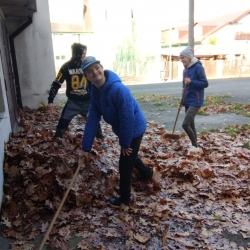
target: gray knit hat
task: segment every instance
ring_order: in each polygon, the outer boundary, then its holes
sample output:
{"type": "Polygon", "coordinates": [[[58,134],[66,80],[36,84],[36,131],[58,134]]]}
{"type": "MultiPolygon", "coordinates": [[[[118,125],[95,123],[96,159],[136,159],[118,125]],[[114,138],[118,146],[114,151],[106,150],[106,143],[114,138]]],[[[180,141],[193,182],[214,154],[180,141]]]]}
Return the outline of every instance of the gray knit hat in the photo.
{"type": "Polygon", "coordinates": [[[186,48],[180,52],[180,56],[184,56],[190,58],[192,61],[193,56],[194,58],[193,49],[190,47],[188,47],[186,48]]]}

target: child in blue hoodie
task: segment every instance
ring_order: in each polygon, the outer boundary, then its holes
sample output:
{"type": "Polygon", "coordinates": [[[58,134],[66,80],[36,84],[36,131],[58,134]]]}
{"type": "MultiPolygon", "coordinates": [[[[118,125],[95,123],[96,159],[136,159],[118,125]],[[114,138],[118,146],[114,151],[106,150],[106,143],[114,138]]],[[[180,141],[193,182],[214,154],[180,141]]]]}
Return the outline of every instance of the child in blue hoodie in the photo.
{"type": "Polygon", "coordinates": [[[93,83],[91,94],[91,103],[82,142],[82,149],[83,151],[81,156],[88,160],[90,159],[90,152],[101,117],[102,115],[105,121],[112,126],[113,132],[118,136],[121,149],[119,161],[120,183],[120,196],[111,198],[109,200],[109,204],[115,207],[120,207],[121,204],[129,205],[131,192],[131,183],[132,171],[134,167],[138,170],[142,178],[146,180],[151,179],[154,173],[154,169],[146,166],[139,157],[138,153],[143,135],[146,129],[146,120],[138,104],[126,86],[122,84],[121,79],[113,72],[109,70],[103,70],[103,67],[95,57],[89,56],[82,61],[82,68],[88,80],[93,83]]]}
{"type": "Polygon", "coordinates": [[[198,147],[197,142],[197,135],[195,127],[195,122],[194,120],[197,113],[201,106],[203,106],[204,100],[204,88],[208,88],[208,83],[204,69],[201,63],[198,59],[194,57],[192,48],[187,46],[180,54],[180,59],[183,64],[184,68],[183,75],[183,92],[185,89],[185,93],[183,93],[183,100],[181,105],[185,106],[185,117],[183,121],[182,126],[189,138],[191,142],[193,147],[198,147]]]}

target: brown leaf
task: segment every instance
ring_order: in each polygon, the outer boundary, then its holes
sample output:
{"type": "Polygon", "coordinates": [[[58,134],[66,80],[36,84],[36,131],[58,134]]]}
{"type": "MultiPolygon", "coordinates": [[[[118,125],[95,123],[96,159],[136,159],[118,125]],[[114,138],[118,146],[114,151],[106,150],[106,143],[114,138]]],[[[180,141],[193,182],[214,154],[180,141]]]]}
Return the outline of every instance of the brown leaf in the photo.
{"type": "Polygon", "coordinates": [[[138,241],[142,243],[146,243],[150,238],[152,236],[148,233],[144,233],[146,232],[139,234],[134,234],[134,238],[138,241]]]}

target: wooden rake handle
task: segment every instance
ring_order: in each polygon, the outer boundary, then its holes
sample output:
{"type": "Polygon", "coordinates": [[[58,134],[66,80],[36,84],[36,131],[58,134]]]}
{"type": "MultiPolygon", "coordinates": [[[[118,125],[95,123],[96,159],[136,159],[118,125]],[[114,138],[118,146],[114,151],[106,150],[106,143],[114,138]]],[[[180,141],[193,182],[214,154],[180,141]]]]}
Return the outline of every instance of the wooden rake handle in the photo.
{"type": "MultiPolygon", "coordinates": [[[[180,109],[182,108],[178,107],[178,111],[176,117],[174,125],[172,132],[172,135],[174,133],[178,118],[180,111],[180,109]]],[[[186,91],[187,85],[185,84],[182,95],[181,100],[179,105],[181,105],[183,100],[184,95],[186,91]]]]}
{"type": "Polygon", "coordinates": [[[178,111],[176,117],[174,125],[172,132],[172,135],[174,133],[177,122],[178,117],[180,112],[180,108],[178,106],[178,111]]]}
{"type": "Polygon", "coordinates": [[[80,159],[78,163],[78,166],[72,179],[67,189],[59,206],[53,218],[41,243],[39,247],[39,250],[43,250],[42,249],[50,233],[57,218],[61,210],[68,195],[79,172],[81,167],[85,165],[84,164],[83,159],[80,159]]]}

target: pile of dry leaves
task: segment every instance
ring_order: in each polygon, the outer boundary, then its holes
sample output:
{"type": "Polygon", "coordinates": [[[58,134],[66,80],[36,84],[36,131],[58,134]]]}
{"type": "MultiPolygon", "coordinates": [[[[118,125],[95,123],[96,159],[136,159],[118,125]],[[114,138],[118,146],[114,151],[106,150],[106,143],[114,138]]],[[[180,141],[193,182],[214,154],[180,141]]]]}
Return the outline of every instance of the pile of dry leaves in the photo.
{"type": "MultiPolygon", "coordinates": [[[[149,122],[141,147],[140,155],[146,164],[157,169],[153,180],[145,182],[137,180],[137,172],[133,174],[132,189],[133,187],[131,206],[115,209],[108,206],[107,201],[111,196],[117,196],[119,177],[118,166],[119,146],[117,138],[112,132],[110,127],[103,122],[105,140],[95,140],[93,148],[91,165],[84,168],[80,171],[46,243],[50,249],[149,249],[244,249],[242,247],[224,237],[222,233],[241,234],[246,241],[250,236],[250,150],[241,146],[250,142],[250,132],[246,130],[233,138],[222,132],[199,136],[198,142],[200,147],[200,151],[191,151],[189,140],[184,137],[177,141],[163,139],[164,130],[156,124],[149,122]],[[68,244],[77,239],[76,247],[72,248],[68,244]]],[[[78,118],[73,120],[64,138],[52,138],[59,116],[59,112],[50,115],[46,109],[25,110],[20,113],[20,123],[24,129],[12,135],[5,147],[4,183],[4,198],[2,208],[3,236],[16,238],[10,249],[39,249],[32,241],[39,235],[44,235],[54,214],[57,209],[77,167],[84,122],[78,118]]]]}

